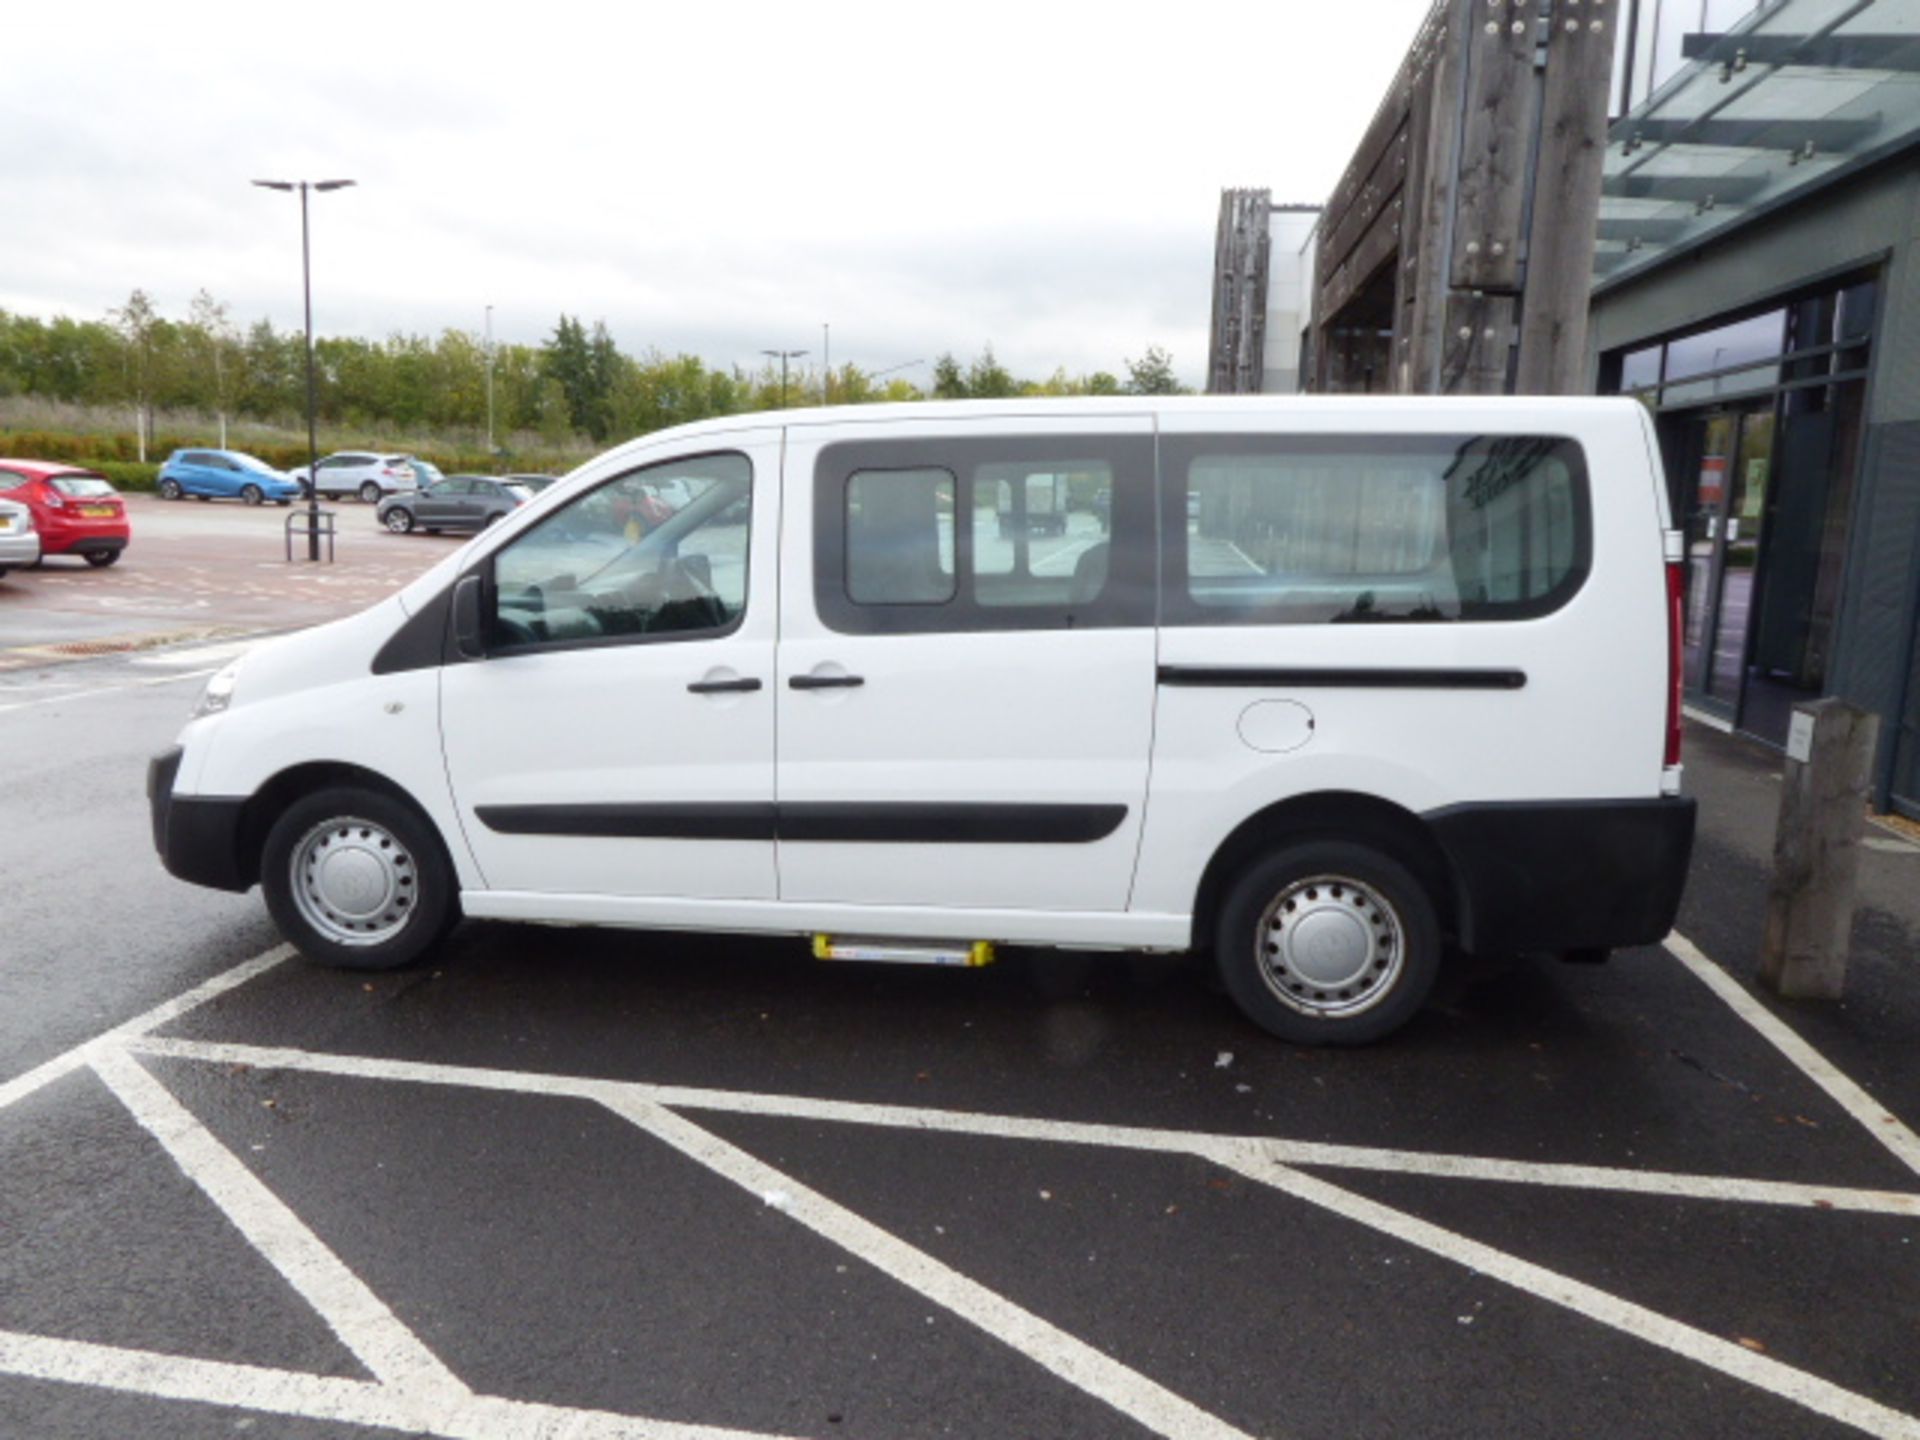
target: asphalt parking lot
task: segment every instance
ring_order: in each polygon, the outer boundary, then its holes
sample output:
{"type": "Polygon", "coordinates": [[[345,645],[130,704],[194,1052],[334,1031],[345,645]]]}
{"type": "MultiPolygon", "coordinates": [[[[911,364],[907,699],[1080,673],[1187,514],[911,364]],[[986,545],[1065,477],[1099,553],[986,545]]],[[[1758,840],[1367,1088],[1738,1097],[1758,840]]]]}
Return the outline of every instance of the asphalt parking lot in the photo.
{"type": "MultiPolygon", "coordinates": [[[[370,978],[311,969],[277,947],[259,901],[176,886],[146,849],[140,766],[170,738],[220,643],[53,665],[41,658],[0,673],[0,753],[41,757],[7,787],[0,847],[0,1436],[645,1436],[1920,1436],[1920,1088],[1914,919],[1920,849],[1891,840],[1869,856],[1848,1002],[1781,1008],[1751,996],[1771,759],[1718,735],[1690,735],[1692,774],[1708,811],[1679,937],[1596,968],[1534,964],[1451,984],[1405,1033],[1357,1053],[1289,1049],[1246,1026],[1189,961],[1016,951],[985,972],[816,964],[799,942],[466,925],[431,966],[370,978]]],[[[373,534],[369,552],[432,558],[445,544],[373,534]]]]}
{"type": "Polygon", "coordinates": [[[149,494],[125,494],[133,540],[116,566],[96,571],[76,557],[48,556],[38,568],[10,571],[0,582],[0,667],[62,660],[168,636],[181,642],[311,625],[361,608],[399,588],[463,541],[460,537],[390,534],[374,523],[374,507],[351,501],[330,502],[337,524],[336,561],[318,566],[285,563],[285,526],[291,508],[267,505],[251,509],[236,502],[164,502],[149,494]]]}

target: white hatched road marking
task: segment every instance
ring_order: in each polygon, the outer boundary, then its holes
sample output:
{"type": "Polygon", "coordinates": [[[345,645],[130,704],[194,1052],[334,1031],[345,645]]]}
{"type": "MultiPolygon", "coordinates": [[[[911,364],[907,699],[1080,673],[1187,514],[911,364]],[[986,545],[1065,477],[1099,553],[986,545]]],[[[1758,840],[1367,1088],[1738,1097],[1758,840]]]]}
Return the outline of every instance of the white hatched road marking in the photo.
{"type": "Polygon", "coordinates": [[[666,1107],[998,1138],[1072,1144],[1216,1158],[1255,1143],[1276,1162],[1468,1179],[1920,1217],[1920,1193],[1504,1159],[1105,1124],[776,1095],[300,1051],[292,1049],[154,1037],[132,1042],[140,1053],[267,1070],[301,1071],[370,1080],[442,1085],[615,1104],[650,1103],[666,1107]]]}
{"type": "Polygon", "coordinates": [[[625,1096],[602,1099],[608,1108],[751,1193],[784,1192],[783,1213],[910,1289],[1016,1350],[1021,1355],[1157,1433],[1178,1440],[1252,1440],[1241,1431],[755,1157],[648,1099],[625,1096]]]}
{"type": "Polygon", "coordinates": [[[1674,931],[1664,943],[1667,950],[1796,1067],[1846,1111],[1860,1125],[1910,1169],[1920,1175],[1920,1136],[1836,1067],[1793,1030],[1764,1007],[1749,991],[1701,952],[1690,940],[1674,931]]]}
{"type": "MultiPolygon", "coordinates": [[[[0,1110],[84,1065],[91,1065],[178,1163],[382,1380],[372,1383],[198,1360],[0,1331],[0,1371],[104,1388],[446,1436],[586,1440],[615,1435],[676,1440],[719,1440],[744,1433],[475,1395],[457,1380],[323,1244],[132,1057],[139,1053],[398,1081],[594,1099],[727,1178],[754,1191],[784,1190],[792,1217],[893,1278],[1008,1342],[1071,1383],[1170,1436],[1239,1435],[1235,1429],[676,1113],[691,1108],[1195,1155],[1294,1197],[1873,1435],[1920,1440],[1920,1419],[1618,1297],[1295,1169],[1302,1164],[1902,1215],[1915,1214],[1920,1195],[1707,1176],[1691,1176],[896,1107],[163,1039],[150,1031],[270,969],[291,952],[284,946],[226,972],[1,1086],[0,1110]]],[[[1919,1171],[1920,1143],[1908,1129],[1677,933],[1666,947],[1879,1141],[1919,1171]]]]}
{"type": "Polygon", "coordinates": [[[157,1140],[178,1165],[378,1379],[426,1402],[415,1418],[422,1422],[469,1391],[391,1311],[309,1228],[128,1053],[108,1049],[92,1057],[93,1068],[138,1121],[157,1140]]]}
{"type": "Polygon", "coordinates": [[[1229,1163],[1240,1173],[1341,1216],[1479,1272],[1527,1293],[1874,1435],[1907,1440],[1920,1440],[1920,1420],[1803,1371],[1541,1266],[1288,1167],[1266,1164],[1250,1156],[1229,1163]]]}
{"type": "Polygon", "coordinates": [[[283,944],[214,976],[172,998],[0,1085],[0,1111],[65,1075],[86,1066],[90,1051],[145,1034],[186,1014],[197,1007],[248,982],[283,962],[295,953],[290,945],[283,944]]]}
{"type": "Polygon", "coordinates": [[[134,689],[173,684],[206,677],[217,673],[217,667],[174,674],[129,680],[120,684],[87,689],[69,690],[28,700],[0,704],[0,714],[39,706],[121,693],[134,689]]]}
{"type": "Polygon", "coordinates": [[[380,1383],[315,1375],[0,1331],[0,1373],[95,1387],[151,1397],[218,1405],[321,1421],[348,1423],[458,1440],[785,1440],[773,1434],[665,1421],[480,1395],[454,1397],[423,1421],[416,1399],[380,1383]]]}

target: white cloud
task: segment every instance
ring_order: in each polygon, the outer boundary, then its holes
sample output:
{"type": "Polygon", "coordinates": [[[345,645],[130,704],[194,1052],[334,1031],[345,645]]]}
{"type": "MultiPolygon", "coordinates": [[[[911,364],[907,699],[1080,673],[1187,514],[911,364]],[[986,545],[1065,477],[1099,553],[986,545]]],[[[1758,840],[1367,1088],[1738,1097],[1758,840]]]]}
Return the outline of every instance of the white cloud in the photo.
{"type": "Polygon", "coordinates": [[[1016,372],[1114,370],[1153,343],[1171,349],[1189,381],[1204,365],[1214,222],[1221,187],[1264,184],[1286,201],[1324,198],[1385,88],[1429,0],[1188,4],[1154,9],[1072,3],[857,4],[421,6],[93,5],[12,17],[9,46],[20,74],[0,95],[0,173],[7,175],[11,235],[0,251],[0,306],[95,316],[141,285],[173,314],[203,285],[248,319],[299,323],[297,204],[247,185],[252,178],[351,176],[360,186],[313,201],[316,326],[328,333],[477,329],[490,302],[500,338],[537,343],[562,311],[606,320],[624,347],[692,351],[715,363],[751,363],[765,346],[818,348],[821,322],[832,322],[834,356],[876,366],[993,346],[1016,372]]]}

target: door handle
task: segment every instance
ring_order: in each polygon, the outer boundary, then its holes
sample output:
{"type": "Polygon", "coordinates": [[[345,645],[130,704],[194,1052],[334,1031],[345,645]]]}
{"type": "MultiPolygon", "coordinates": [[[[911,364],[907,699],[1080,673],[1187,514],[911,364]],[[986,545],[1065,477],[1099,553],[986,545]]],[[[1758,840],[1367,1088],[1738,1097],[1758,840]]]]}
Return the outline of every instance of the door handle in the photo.
{"type": "Polygon", "coordinates": [[[742,678],[697,681],[688,684],[687,688],[691,693],[702,694],[757,691],[762,688],[762,682],[759,678],[746,677],[742,678]]]}
{"type": "Polygon", "coordinates": [[[789,680],[789,687],[796,690],[808,690],[858,687],[864,685],[864,677],[857,675],[808,675],[793,675],[789,680]]]}

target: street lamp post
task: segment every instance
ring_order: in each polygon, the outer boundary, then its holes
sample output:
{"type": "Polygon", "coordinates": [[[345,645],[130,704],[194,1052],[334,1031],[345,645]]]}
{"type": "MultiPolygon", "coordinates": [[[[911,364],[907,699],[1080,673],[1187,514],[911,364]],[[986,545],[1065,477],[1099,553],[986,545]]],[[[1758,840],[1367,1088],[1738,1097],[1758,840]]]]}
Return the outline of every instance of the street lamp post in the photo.
{"type": "Polygon", "coordinates": [[[780,408],[785,409],[787,404],[788,364],[790,360],[807,356],[808,350],[786,350],[764,349],[761,354],[780,359],[781,372],[780,408]]]}
{"type": "Polygon", "coordinates": [[[491,465],[494,452],[494,403],[493,386],[494,352],[491,318],[494,307],[490,304],[485,307],[486,326],[485,353],[487,434],[487,448],[491,465]]]}
{"type": "Polygon", "coordinates": [[[257,186],[285,192],[299,191],[301,206],[303,287],[305,318],[307,413],[309,438],[308,497],[308,559],[316,564],[321,556],[317,480],[317,445],[313,326],[312,322],[308,190],[323,192],[354,186],[354,180],[336,179],[315,182],[259,180],[251,182],[257,186]]]}

